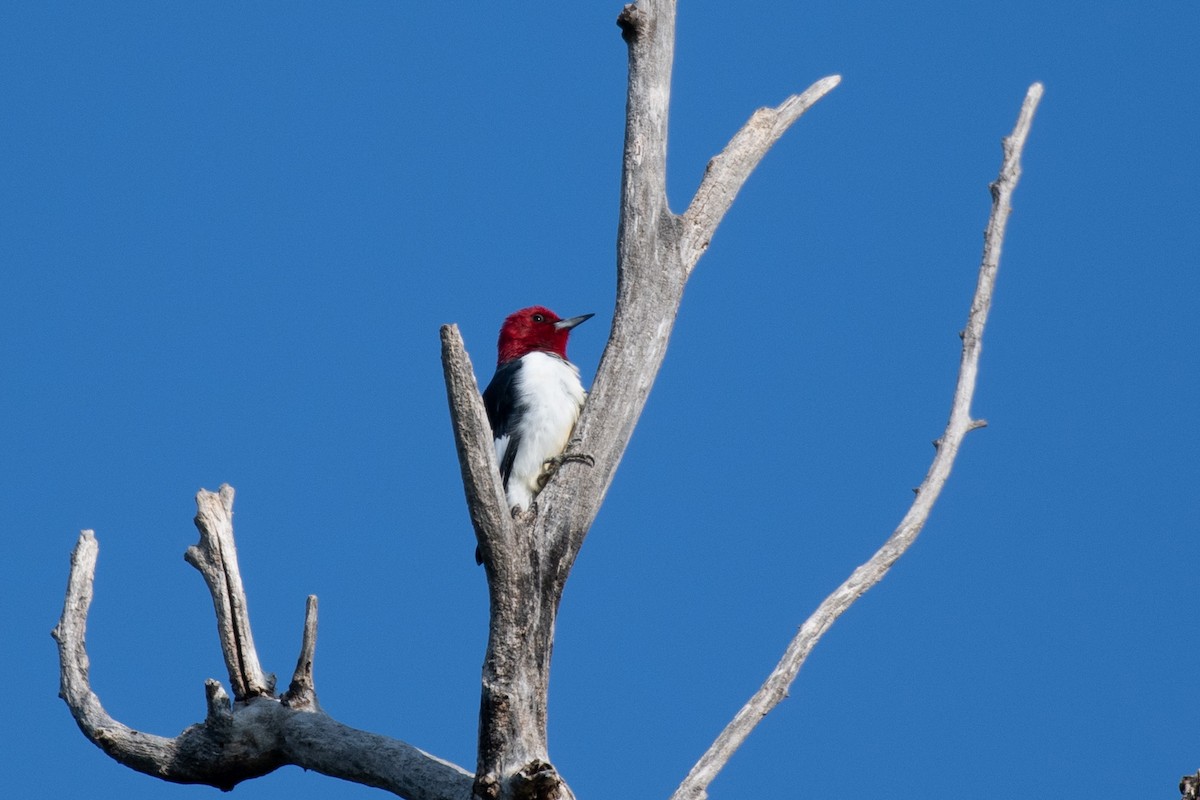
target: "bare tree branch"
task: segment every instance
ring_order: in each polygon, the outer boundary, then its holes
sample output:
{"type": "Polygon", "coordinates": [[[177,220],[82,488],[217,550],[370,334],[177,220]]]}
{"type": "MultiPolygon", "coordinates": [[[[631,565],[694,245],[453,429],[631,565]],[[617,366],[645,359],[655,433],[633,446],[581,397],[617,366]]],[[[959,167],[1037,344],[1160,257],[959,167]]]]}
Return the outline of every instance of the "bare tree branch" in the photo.
{"type": "Polygon", "coordinates": [[[618,283],[612,330],[576,432],[582,450],[595,458],[594,468],[575,467],[561,479],[553,481],[538,498],[542,513],[537,522],[564,551],[562,569],[569,570],[611,482],[663,362],[688,277],[749,174],[773,144],[804,112],[840,83],[837,76],[823,79],[774,109],[760,109],[709,164],[699,188],[684,215],[673,214],[668,207],[666,164],[671,72],[674,50],[675,0],[643,0],[624,9],[618,21],[629,50],[629,73],[617,258],[618,283]]]}
{"type": "Polygon", "coordinates": [[[232,525],[234,490],[229,485],[222,485],[217,493],[199,492],[196,499],[198,510],[195,523],[200,532],[200,542],[186,549],[185,559],[200,571],[209,587],[217,619],[218,633],[235,699],[241,701],[253,696],[270,695],[274,687],[274,677],[266,675],[261,668],[252,637],[245,594],[238,565],[232,525]]]}
{"type": "Polygon", "coordinates": [[[316,694],[313,672],[314,667],[317,626],[318,598],[311,594],[306,600],[306,614],[301,649],[289,688],[280,700],[290,708],[316,711],[320,710],[316,694]]]}
{"type": "Polygon", "coordinates": [[[965,434],[987,423],[971,418],[970,409],[976,383],[983,331],[992,300],[1005,226],[1011,210],[1011,198],[1020,174],[1020,158],[1037,105],[1042,95],[1042,85],[1035,83],[1028,91],[1013,133],[1004,140],[1004,158],[998,179],[992,184],[993,206],[985,238],[983,258],[963,340],[960,368],[947,427],[937,443],[937,453],[910,509],[890,537],[869,561],[856,569],[849,578],[826,599],[803,625],[766,681],[726,727],[673,794],[671,800],[698,800],[707,797],[707,787],[762,718],[785,698],[789,688],[814,645],[850,605],[877,583],[917,538],[947,480],[965,434]]]}
{"type": "Polygon", "coordinates": [[[479,740],[474,794],[479,797],[511,796],[519,779],[548,793],[553,785],[570,794],[549,762],[546,734],[546,704],[554,622],[561,588],[544,597],[540,560],[530,556],[541,551],[525,518],[514,520],[508,508],[496,463],[492,435],[470,361],[456,326],[447,324],[441,328],[443,366],[450,412],[468,506],[488,578],[490,606],[489,639],[482,672],[479,740]]]}
{"type": "Polygon", "coordinates": [[[482,556],[489,570],[494,568],[513,569],[512,560],[520,557],[516,547],[516,530],[510,515],[498,469],[491,431],[471,362],[456,324],[441,327],[442,360],[452,424],[466,498],[482,556]]]}
{"type": "Polygon", "coordinates": [[[174,740],[138,732],[116,721],[105,710],[90,686],[89,663],[85,642],[87,617],[93,597],[93,580],[98,551],[98,543],[92,530],[83,530],[71,555],[71,567],[63,614],[51,634],[58,643],[60,659],[60,696],[67,704],[83,734],[112,758],[136,770],[153,775],[161,775],[161,765],[173,761],[174,740]]]}
{"type": "Polygon", "coordinates": [[[681,249],[683,262],[689,274],[710,243],[713,233],[751,173],[772,146],[802,114],[839,84],[842,77],[835,75],[819,80],[801,94],[791,96],[775,109],[760,108],[731,140],[724,150],[710,161],[701,184],[683,218],[681,249]]]}
{"type": "MultiPolygon", "coordinates": [[[[173,739],[146,733],[128,727],[110,716],[90,687],[89,664],[85,641],[87,618],[93,594],[98,545],[92,530],[83,530],[74,550],[63,613],[52,634],[58,643],[60,662],[60,693],[84,735],[113,759],[137,771],[174,783],[210,785],[224,790],[288,764],[365,785],[381,788],[410,800],[464,800],[471,794],[471,773],[400,741],[345,726],[320,711],[311,680],[312,653],[315,647],[316,599],[310,597],[297,681],[304,691],[288,695],[304,701],[288,704],[268,694],[251,694],[246,700],[232,703],[218,681],[206,681],[206,714],[204,722],[190,726],[173,739]]],[[[214,594],[225,595],[229,576],[238,574],[230,524],[233,491],[223,486],[220,495],[202,491],[197,498],[205,528],[229,538],[219,546],[226,582],[209,582],[214,594]]],[[[209,566],[208,555],[200,554],[197,559],[209,566]]]]}

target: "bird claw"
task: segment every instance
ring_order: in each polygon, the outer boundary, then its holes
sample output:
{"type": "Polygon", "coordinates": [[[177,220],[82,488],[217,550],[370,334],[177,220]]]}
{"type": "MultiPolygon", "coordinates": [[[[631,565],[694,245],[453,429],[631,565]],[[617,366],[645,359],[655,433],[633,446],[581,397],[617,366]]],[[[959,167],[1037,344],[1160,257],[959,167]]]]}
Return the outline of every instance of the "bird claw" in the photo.
{"type": "Polygon", "coordinates": [[[593,456],[585,453],[564,453],[547,460],[546,464],[550,465],[556,470],[565,463],[573,461],[586,464],[590,467],[595,467],[595,460],[593,456]]]}
{"type": "Polygon", "coordinates": [[[570,439],[563,453],[549,460],[555,468],[561,467],[562,464],[570,461],[574,461],[587,464],[590,467],[595,467],[595,458],[589,454],[573,451],[582,445],[582,439],[578,437],[570,439]]]}
{"type": "MultiPolygon", "coordinates": [[[[582,463],[594,468],[595,460],[590,454],[566,451],[543,462],[542,474],[538,478],[539,490],[543,488],[564,464],[570,462],[582,463]]],[[[578,440],[572,440],[567,447],[578,444],[578,440]]]]}
{"type": "Polygon", "coordinates": [[[564,452],[545,461],[544,464],[548,474],[552,474],[558,470],[564,464],[570,462],[577,462],[586,464],[590,467],[594,467],[595,463],[594,457],[585,453],[564,452]]]}

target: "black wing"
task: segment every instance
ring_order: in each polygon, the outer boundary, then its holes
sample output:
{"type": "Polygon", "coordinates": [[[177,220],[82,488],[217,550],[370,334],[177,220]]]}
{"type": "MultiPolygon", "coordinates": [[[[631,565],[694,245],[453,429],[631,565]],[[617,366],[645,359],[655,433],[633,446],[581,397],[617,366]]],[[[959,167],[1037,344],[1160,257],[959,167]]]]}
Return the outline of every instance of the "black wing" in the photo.
{"type": "Polygon", "coordinates": [[[525,408],[515,402],[514,383],[521,367],[521,359],[515,359],[499,367],[482,395],[489,422],[495,439],[505,436],[509,437],[504,456],[499,465],[500,472],[505,489],[514,464],[515,457],[520,444],[520,438],[517,434],[519,420],[524,414],[525,408]]]}

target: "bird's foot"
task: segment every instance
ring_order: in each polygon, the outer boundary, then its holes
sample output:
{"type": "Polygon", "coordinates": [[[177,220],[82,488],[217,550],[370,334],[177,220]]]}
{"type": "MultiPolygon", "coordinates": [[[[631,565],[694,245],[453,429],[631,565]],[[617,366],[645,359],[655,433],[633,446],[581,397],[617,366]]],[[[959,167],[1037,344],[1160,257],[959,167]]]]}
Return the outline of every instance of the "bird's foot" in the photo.
{"type": "MultiPolygon", "coordinates": [[[[571,462],[583,463],[593,468],[595,464],[595,458],[587,453],[573,452],[568,450],[545,461],[543,465],[542,473],[539,477],[539,484],[542,489],[564,464],[571,462]]],[[[568,444],[568,448],[579,443],[577,439],[568,444]]]]}
{"type": "Polygon", "coordinates": [[[594,457],[585,453],[577,453],[566,452],[547,460],[544,465],[552,471],[556,471],[564,464],[568,462],[574,462],[585,463],[590,467],[594,467],[595,463],[594,457]]]}
{"type": "Polygon", "coordinates": [[[576,451],[582,444],[582,439],[578,437],[570,439],[562,453],[547,460],[544,467],[551,474],[556,471],[564,464],[572,461],[586,464],[590,467],[594,467],[595,463],[594,456],[576,451]]]}
{"type": "Polygon", "coordinates": [[[530,519],[537,516],[538,510],[537,505],[535,500],[530,500],[526,508],[523,509],[520,505],[516,505],[511,508],[511,516],[513,520],[530,519]]]}

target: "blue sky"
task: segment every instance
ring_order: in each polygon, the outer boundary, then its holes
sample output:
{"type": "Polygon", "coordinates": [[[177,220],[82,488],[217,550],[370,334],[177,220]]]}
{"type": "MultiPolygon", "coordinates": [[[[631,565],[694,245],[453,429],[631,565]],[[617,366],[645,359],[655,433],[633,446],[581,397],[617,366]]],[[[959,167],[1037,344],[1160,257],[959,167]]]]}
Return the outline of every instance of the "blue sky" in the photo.
{"type": "MultiPolygon", "coordinates": [[[[1200,685],[1190,647],[1200,630],[1193,571],[1200,558],[1197,362],[1200,11],[1187,2],[747,4],[684,0],[679,18],[670,151],[671,204],[684,209],[706,163],[752,112],[835,72],[845,79],[783,138],[748,182],[690,282],[666,364],[565,594],[552,683],[551,756],[580,797],[664,798],[767,672],[813,607],[884,540],[905,511],[945,421],[1000,148],[1030,82],[1045,82],[1010,225],[974,410],[991,426],[968,437],[948,488],[914,549],[820,642],[786,701],[753,735],[712,788],[712,797],[841,796],[870,787],[899,798],[1018,797],[1170,797],[1179,776],[1200,766],[1192,715],[1200,685]]],[[[110,713],[135,728],[170,736],[203,717],[203,679],[224,676],[208,593],[185,561],[197,488],[235,485],[239,550],[260,657],[285,680],[295,662],[307,593],[322,601],[315,679],[323,706],[340,720],[472,765],[487,598],[462,497],[438,357],[438,325],[457,321],[484,382],[502,316],[532,302],[597,317],[575,332],[570,353],[590,381],[610,322],[625,71],[615,3],[490,6],[378,4],[8,4],[0,13],[0,140],[5,156],[0,208],[0,455],[8,551],[3,563],[6,797],[205,798],[217,790],[164,784],[113,763],[81,737],[57,693],[54,626],[78,529],[95,528],[101,550],[89,635],[93,683],[110,713]]],[[[378,792],[289,768],[235,789],[240,798],[380,796],[378,792]]]]}

